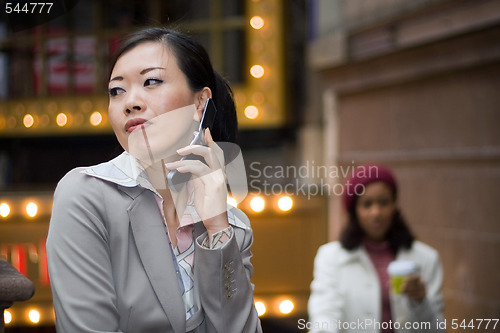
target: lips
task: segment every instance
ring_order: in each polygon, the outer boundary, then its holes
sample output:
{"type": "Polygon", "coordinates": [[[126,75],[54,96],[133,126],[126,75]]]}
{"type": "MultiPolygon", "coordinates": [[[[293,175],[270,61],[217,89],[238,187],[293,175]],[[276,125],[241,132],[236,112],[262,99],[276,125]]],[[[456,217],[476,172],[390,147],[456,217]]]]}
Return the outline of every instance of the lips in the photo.
{"type": "Polygon", "coordinates": [[[135,118],[126,122],[125,127],[125,131],[130,133],[141,126],[142,125],[147,122],[147,120],[142,118],[135,118]]]}

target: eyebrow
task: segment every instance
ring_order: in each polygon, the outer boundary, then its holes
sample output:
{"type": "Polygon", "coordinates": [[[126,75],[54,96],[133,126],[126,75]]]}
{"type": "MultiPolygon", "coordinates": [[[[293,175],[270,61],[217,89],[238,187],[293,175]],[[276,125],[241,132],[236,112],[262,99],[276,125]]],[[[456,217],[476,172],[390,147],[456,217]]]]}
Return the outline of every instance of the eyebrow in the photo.
{"type": "MultiPolygon", "coordinates": [[[[161,69],[165,70],[167,68],[161,67],[148,67],[150,68],[143,69],[140,73],[140,75],[143,75],[149,72],[157,69],[161,69]]],[[[111,81],[109,82],[114,81],[122,81],[124,78],[121,76],[117,76],[109,80],[111,81]]]]}

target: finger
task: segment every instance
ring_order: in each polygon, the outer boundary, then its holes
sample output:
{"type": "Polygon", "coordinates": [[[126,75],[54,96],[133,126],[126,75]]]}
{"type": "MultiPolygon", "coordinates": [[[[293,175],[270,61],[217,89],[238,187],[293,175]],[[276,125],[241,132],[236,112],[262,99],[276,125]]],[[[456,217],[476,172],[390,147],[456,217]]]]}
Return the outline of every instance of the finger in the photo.
{"type": "Polygon", "coordinates": [[[409,276],[409,277],[405,279],[407,286],[412,287],[413,287],[419,283],[419,277],[417,276],[409,276]]]}
{"type": "Polygon", "coordinates": [[[209,166],[210,168],[215,169],[220,168],[220,167],[219,163],[214,163],[213,161],[214,159],[212,155],[211,148],[207,147],[208,146],[196,145],[190,145],[185,147],[178,150],[177,151],[178,154],[182,156],[186,156],[191,154],[203,157],[206,162],[209,166]]]}
{"type": "Polygon", "coordinates": [[[207,146],[199,145],[188,145],[188,146],[181,148],[176,151],[179,155],[183,156],[191,154],[202,155],[204,150],[208,150],[209,149],[207,146]]]}
{"type": "Polygon", "coordinates": [[[209,128],[206,128],[205,131],[205,140],[208,147],[212,148],[217,151],[220,151],[222,154],[222,149],[217,145],[215,141],[214,141],[209,128]]]}
{"type": "Polygon", "coordinates": [[[165,167],[170,170],[176,169],[178,172],[185,173],[189,172],[196,176],[200,177],[207,174],[211,173],[212,171],[206,164],[198,160],[183,160],[164,164],[165,167]]]}
{"type": "Polygon", "coordinates": [[[207,145],[210,146],[211,143],[214,142],[213,137],[212,137],[210,129],[207,127],[205,130],[204,136],[205,134],[205,140],[207,145]]]}
{"type": "Polygon", "coordinates": [[[405,294],[409,293],[408,292],[408,283],[407,285],[406,281],[404,281],[401,286],[401,292],[405,294]]]}
{"type": "Polygon", "coordinates": [[[164,164],[167,169],[172,170],[176,169],[183,164],[179,163],[182,161],[174,161],[176,162],[172,162],[166,163],[164,164]]]}
{"type": "Polygon", "coordinates": [[[205,185],[209,185],[215,187],[221,186],[225,188],[225,175],[221,169],[215,170],[210,169],[206,164],[198,160],[185,160],[164,164],[169,169],[175,169],[182,173],[191,173],[194,177],[194,179],[199,179],[205,185]]]}
{"type": "Polygon", "coordinates": [[[205,131],[205,136],[207,145],[212,149],[216,157],[219,164],[218,167],[223,167],[225,164],[224,152],[218,144],[214,141],[210,131],[208,127],[205,131]]]}
{"type": "Polygon", "coordinates": [[[414,283],[418,281],[419,280],[419,276],[417,275],[411,275],[405,279],[407,280],[407,281],[411,283],[414,283]]]}
{"type": "Polygon", "coordinates": [[[415,279],[413,276],[409,276],[404,280],[402,285],[401,288],[402,292],[406,293],[411,292],[414,286],[415,279]]]}
{"type": "Polygon", "coordinates": [[[210,143],[211,147],[204,146],[198,145],[193,145],[187,146],[176,151],[179,155],[184,156],[191,154],[202,156],[205,160],[211,169],[216,170],[221,169],[223,165],[224,158],[222,149],[213,141],[210,143]]]}
{"type": "Polygon", "coordinates": [[[219,145],[218,146],[215,142],[211,142],[210,147],[211,150],[214,157],[214,162],[216,159],[217,165],[218,167],[223,168],[225,164],[224,160],[225,162],[224,152],[219,145]]]}
{"type": "Polygon", "coordinates": [[[424,295],[425,297],[425,286],[421,280],[419,276],[413,276],[408,278],[403,282],[402,291],[404,293],[411,297],[417,299],[421,299],[424,295]]]}
{"type": "Polygon", "coordinates": [[[188,161],[182,161],[181,163],[174,165],[168,165],[167,168],[176,170],[181,173],[191,173],[191,179],[202,178],[214,172],[204,163],[200,161],[196,160],[190,160],[188,161]]]}

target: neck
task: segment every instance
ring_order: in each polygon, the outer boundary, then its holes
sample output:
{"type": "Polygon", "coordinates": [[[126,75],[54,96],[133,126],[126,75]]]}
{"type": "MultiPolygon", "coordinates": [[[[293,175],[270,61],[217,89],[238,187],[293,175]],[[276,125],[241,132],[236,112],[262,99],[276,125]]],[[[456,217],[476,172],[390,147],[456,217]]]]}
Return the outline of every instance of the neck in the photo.
{"type": "Polygon", "coordinates": [[[388,240],[384,238],[382,239],[375,239],[367,237],[366,236],[363,240],[364,243],[373,244],[373,245],[382,244],[388,244],[388,240]]]}
{"type": "Polygon", "coordinates": [[[168,170],[165,168],[163,159],[162,160],[154,164],[145,168],[146,173],[151,183],[163,199],[163,210],[166,222],[169,229],[169,233],[174,233],[179,224],[180,216],[177,216],[177,211],[172,194],[166,180],[168,170]]]}
{"type": "Polygon", "coordinates": [[[163,160],[155,163],[149,166],[145,167],[145,171],[147,175],[149,180],[155,189],[160,193],[165,191],[170,192],[167,182],[166,177],[168,172],[165,167],[163,160]]]}

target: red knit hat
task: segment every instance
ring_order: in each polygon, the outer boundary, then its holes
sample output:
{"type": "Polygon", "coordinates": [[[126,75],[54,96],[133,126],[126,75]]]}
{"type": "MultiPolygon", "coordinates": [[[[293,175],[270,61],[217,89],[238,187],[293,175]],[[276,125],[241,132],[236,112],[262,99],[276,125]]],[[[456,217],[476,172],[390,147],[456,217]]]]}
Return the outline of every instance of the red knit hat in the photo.
{"type": "Polygon", "coordinates": [[[346,181],[344,187],[344,201],[346,209],[350,212],[354,209],[355,198],[364,192],[364,186],[377,181],[384,181],[392,190],[396,198],[397,194],[397,184],[394,176],[388,168],[381,165],[371,164],[373,165],[365,165],[359,166],[352,172],[350,177],[346,181]]]}

